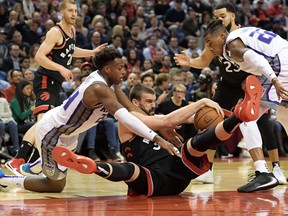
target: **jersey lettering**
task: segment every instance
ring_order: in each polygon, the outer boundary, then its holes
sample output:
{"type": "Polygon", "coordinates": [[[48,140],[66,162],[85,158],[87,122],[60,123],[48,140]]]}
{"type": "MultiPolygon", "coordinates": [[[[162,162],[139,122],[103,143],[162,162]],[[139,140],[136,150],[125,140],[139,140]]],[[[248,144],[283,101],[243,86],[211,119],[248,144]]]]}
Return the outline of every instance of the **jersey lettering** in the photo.
{"type": "Polygon", "coordinates": [[[250,37],[254,37],[254,35],[258,35],[258,37],[257,37],[259,41],[264,42],[262,43],[270,44],[273,39],[277,36],[276,34],[262,29],[256,29],[256,30],[250,33],[249,35],[250,37]]]}
{"type": "Polygon", "coordinates": [[[232,73],[235,72],[240,72],[240,67],[227,60],[223,57],[221,57],[223,56],[219,57],[219,61],[224,65],[225,71],[226,72],[232,73]]]}
{"type": "MultiPolygon", "coordinates": [[[[153,150],[160,150],[161,148],[157,143],[153,143],[154,147],[153,146],[153,150]]],[[[147,139],[143,139],[143,141],[142,142],[148,145],[150,144],[150,141],[147,139]]]]}

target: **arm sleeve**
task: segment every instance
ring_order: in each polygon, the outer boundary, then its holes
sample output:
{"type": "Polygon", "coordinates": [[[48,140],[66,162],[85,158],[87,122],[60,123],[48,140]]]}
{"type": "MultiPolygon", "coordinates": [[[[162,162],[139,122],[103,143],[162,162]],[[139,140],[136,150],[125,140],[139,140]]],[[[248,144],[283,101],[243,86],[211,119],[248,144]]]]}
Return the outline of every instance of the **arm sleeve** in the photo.
{"type": "Polygon", "coordinates": [[[137,118],[131,114],[130,114],[126,108],[120,108],[115,112],[114,117],[118,120],[126,127],[134,133],[142,137],[151,141],[153,141],[154,138],[157,134],[149,128],[141,121],[137,118]]]}
{"type": "Polygon", "coordinates": [[[249,50],[246,51],[243,56],[244,61],[251,65],[255,65],[253,66],[256,67],[259,73],[263,74],[269,81],[272,81],[273,78],[277,77],[275,73],[266,59],[262,56],[249,49],[249,50]]]}

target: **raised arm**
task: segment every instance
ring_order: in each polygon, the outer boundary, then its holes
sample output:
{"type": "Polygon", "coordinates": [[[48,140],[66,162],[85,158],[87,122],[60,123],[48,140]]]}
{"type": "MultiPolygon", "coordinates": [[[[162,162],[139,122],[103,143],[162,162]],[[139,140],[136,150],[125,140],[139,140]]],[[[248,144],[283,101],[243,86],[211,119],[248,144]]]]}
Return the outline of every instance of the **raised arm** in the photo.
{"type": "Polygon", "coordinates": [[[84,94],[83,102],[88,106],[93,107],[97,103],[101,103],[107,110],[111,114],[122,124],[131,131],[135,134],[149,140],[157,143],[164,149],[168,151],[172,155],[181,156],[176,148],[175,150],[173,145],[165,140],[156,133],[149,128],[141,121],[136,117],[129,113],[127,109],[122,106],[117,100],[115,93],[108,87],[104,84],[98,84],[94,84],[87,88],[84,94]]]}
{"type": "Polygon", "coordinates": [[[153,130],[157,130],[162,129],[174,127],[183,123],[187,123],[187,119],[191,120],[191,116],[192,116],[200,109],[204,106],[209,106],[215,109],[218,113],[220,115],[224,117],[224,114],[222,108],[215,102],[209,99],[205,98],[193,103],[188,105],[184,107],[178,109],[166,115],[161,115],[149,116],[141,114],[137,112],[132,112],[133,116],[134,115],[142,121],[150,128],[153,130]]]}
{"type": "Polygon", "coordinates": [[[288,99],[288,89],[285,89],[283,85],[278,79],[274,71],[267,60],[261,55],[260,55],[251,49],[247,48],[243,43],[241,39],[240,40],[239,38],[232,41],[227,45],[228,49],[230,52],[231,58],[237,62],[240,66],[241,70],[248,71],[250,67],[252,67],[256,68],[256,72],[261,74],[265,76],[268,80],[272,82],[276,89],[276,93],[277,93],[279,99],[282,98],[286,100],[288,99]]]}
{"type": "Polygon", "coordinates": [[[92,50],[84,49],[77,47],[76,46],[73,54],[73,57],[81,57],[79,58],[86,57],[90,57],[96,55],[94,54],[100,51],[105,48],[108,44],[109,43],[104,43],[106,44],[102,44],[97,47],[96,48],[92,50]]]}
{"type": "Polygon", "coordinates": [[[181,54],[175,54],[174,59],[177,65],[183,66],[196,68],[201,69],[209,66],[215,56],[210,50],[208,46],[205,45],[205,47],[202,53],[199,57],[193,59],[189,57],[187,53],[184,51],[183,50],[181,54]]]}

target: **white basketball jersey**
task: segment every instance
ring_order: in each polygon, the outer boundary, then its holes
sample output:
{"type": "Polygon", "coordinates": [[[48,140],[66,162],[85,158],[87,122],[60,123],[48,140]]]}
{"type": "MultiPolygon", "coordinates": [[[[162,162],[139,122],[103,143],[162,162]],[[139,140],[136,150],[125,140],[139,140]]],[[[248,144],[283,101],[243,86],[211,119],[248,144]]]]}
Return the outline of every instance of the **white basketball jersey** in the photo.
{"type": "MultiPolygon", "coordinates": [[[[91,84],[96,83],[102,83],[107,84],[103,77],[97,71],[90,74],[86,79],[69,97],[69,98],[64,101],[62,105],[51,110],[47,113],[51,119],[54,128],[57,128],[58,132],[65,136],[66,135],[71,136],[79,134],[97,124],[107,116],[108,112],[102,104],[98,104],[93,108],[87,108],[83,102],[83,96],[85,91],[91,84]]],[[[114,90],[112,86],[112,90],[114,90]]]]}
{"type": "MultiPolygon", "coordinates": [[[[226,50],[226,45],[230,42],[238,38],[240,38],[247,48],[251,49],[260,55],[264,56],[272,67],[279,66],[280,68],[279,60],[277,56],[283,49],[287,49],[288,45],[288,42],[282,38],[278,35],[270,31],[264,30],[259,28],[251,27],[244,27],[231,32],[228,36],[226,40],[226,44],[223,49],[223,55],[232,62],[237,63],[237,62],[230,58],[229,51],[226,50]]],[[[247,72],[257,75],[261,75],[253,65],[246,65],[244,61],[241,64],[241,69],[247,72]]],[[[257,59],[254,60],[257,61],[257,59]]]]}

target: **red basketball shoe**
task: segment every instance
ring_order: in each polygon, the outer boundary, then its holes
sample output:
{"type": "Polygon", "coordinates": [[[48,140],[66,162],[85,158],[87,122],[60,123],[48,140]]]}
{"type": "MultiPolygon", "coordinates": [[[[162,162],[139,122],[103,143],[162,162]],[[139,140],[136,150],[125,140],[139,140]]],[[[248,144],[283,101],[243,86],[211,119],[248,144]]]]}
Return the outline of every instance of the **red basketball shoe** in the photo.
{"type": "Polygon", "coordinates": [[[25,163],[25,160],[22,158],[13,158],[13,159],[5,163],[6,168],[10,170],[12,172],[17,176],[22,176],[21,172],[20,171],[20,166],[25,163]]]}
{"type": "Polygon", "coordinates": [[[245,96],[243,101],[235,106],[234,112],[237,117],[241,120],[245,122],[253,121],[257,119],[259,117],[260,111],[260,100],[262,96],[263,92],[263,90],[262,86],[260,82],[255,76],[251,75],[246,78],[245,96]]]}
{"type": "Polygon", "coordinates": [[[91,174],[96,172],[96,168],[97,168],[96,164],[93,160],[89,158],[84,156],[80,156],[76,154],[70,150],[64,147],[60,146],[56,146],[53,150],[52,152],[52,156],[58,164],[64,166],[78,171],[79,172],[86,174],[91,174]]]}

